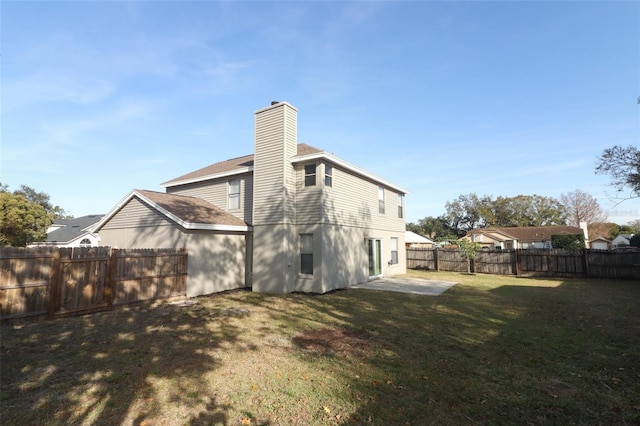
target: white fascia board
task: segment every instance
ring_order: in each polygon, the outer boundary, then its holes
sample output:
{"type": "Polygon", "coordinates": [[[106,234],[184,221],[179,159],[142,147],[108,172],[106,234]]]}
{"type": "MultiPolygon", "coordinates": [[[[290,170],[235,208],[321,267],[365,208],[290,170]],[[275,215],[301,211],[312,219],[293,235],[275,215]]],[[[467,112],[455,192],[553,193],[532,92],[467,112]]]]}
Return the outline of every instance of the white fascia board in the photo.
{"type": "Polygon", "coordinates": [[[194,230],[206,230],[229,231],[248,231],[248,226],[231,225],[209,224],[194,223],[185,221],[142,195],[134,191],[137,196],[144,202],[160,212],[164,215],[184,228],[194,230]]]}
{"type": "Polygon", "coordinates": [[[209,180],[232,176],[248,173],[253,171],[253,166],[244,167],[236,169],[225,172],[203,176],[179,181],[171,182],[171,181],[160,184],[160,186],[165,188],[172,187],[209,180]]]}
{"type": "Polygon", "coordinates": [[[209,230],[213,231],[236,232],[246,232],[251,230],[251,227],[248,226],[232,225],[208,224],[194,223],[184,223],[184,225],[180,224],[186,229],[193,230],[209,230]]]}
{"type": "Polygon", "coordinates": [[[203,224],[187,222],[168,211],[154,202],[145,197],[137,191],[133,190],[118,203],[98,224],[94,229],[95,233],[112,217],[134,197],[137,197],[146,204],[157,210],[166,217],[186,229],[195,230],[209,230],[222,231],[245,232],[250,230],[249,226],[233,225],[207,224],[203,224]]]}
{"type": "MultiPolygon", "coordinates": [[[[98,232],[123,206],[137,194],[135,190],[133,190],[124,197],[97,223],[93,229],[93,232],[98,232]]],[[[140,196],[140,194],[137,195],[140,196]]]]}
{"type": "Polygon", "coordinates": [[[408,191],[359,167],[351,164],[335,156],[323,151],[323,152],[314,153],[301,156],[295,156],[290,159],[293,164],[313,160],[325,160],[359,175],[404,194],[408,194],[408,191]]]}

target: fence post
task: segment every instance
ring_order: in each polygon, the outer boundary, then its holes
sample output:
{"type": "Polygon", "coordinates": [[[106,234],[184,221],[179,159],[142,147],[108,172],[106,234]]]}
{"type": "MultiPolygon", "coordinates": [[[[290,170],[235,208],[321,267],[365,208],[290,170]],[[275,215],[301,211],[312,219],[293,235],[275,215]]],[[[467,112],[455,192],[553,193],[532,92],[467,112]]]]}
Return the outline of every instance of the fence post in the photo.
{"type": "Polygon", "coordinates": [[[61,257],[60,248],[57,247],[53,249],[52,264],[51,268],[52,272],[50,280],[49,294],[48,317],[50,319],[54,319],[57,308],[57,303],[59,298],[61,275],[62,275],[61,266],[61,257]]]}
{"type": "Polygon", "coordinates": [[[514,249],[515,268],[514,272],[516,276],[521,275],[520,264],[519,253],[519,249],[517,248],[514,249]]]}
{"type": "Polygon", "coordinates": [[[109,252],[109,260],[107,260],[107,275],[104,280],[104,299],[107,304],[107,309],[113,309],[113,283],[115,282],[116,260],[116,249],[112,248],[109,252]]]}
{"type": "Polygon", "coordinates": [[[438,247],[436,247],[434,251],[434,259],[435,269],[436,271],[440,270],[439,265],[438,247]]]}
{"type": "Polygon", "coordinates": [[[115,275],[117,268],[116,259],[117,249],[112,248],[109,255],[109,259],[107,262],[107,275],[106,279],[104,293],[105,291],[105,299],[107,303],[107,309],[113,309],[113,305],[115,289],[115,275]]]}
{"type": "Polygon", "coordinates": [[[586,278],[590,277],[589,266],[587,256],[588,258],[588,252],[586,248],[585,248],[583,249],[582,250],[582,259],[584,274],[586,278]]]}

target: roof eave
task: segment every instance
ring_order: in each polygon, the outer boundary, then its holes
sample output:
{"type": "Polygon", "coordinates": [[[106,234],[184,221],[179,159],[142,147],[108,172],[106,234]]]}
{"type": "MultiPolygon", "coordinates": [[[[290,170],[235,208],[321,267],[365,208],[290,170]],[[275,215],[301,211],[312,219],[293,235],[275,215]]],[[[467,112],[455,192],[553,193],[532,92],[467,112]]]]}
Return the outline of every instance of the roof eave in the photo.
{"type": "Polygon", "coordinates": [[[291,158],[291,163],[294,164],[312,160],[320,159],[329,161],[341,167],[368,179],[381,184],[404,194],[410,193],[405,189],[394,184],[363,169],[347,162],[335,156],[324,151],[319,152],[303,155],[297,155],[291,158]]]}
{"type": "Polygon", "coordinates": [[[253,171],[253,166],[248,166],[240,168],[231,170],[224,172],[207,175],[193,178],[189,179],[177,180],[173,180],[162,183],[160,186],[165,188],[178,186],[188,184],[201,182],[209,180],[232,176],[248,173],[253,171]]]}
{"type": "Polygon", "coordinates": [[[144,203],[157,210],[166,217],[186,229],[195,230],[210,230],[217,231],[240,232],[246,232],[251,229],[248,225],[243,225],[206,224],[189,222],[182,219],[148,198],[136,190],[133,190],[126,196],[107,214],[103,218],[96,226],[92,232],[97,233],[101,228],[105,224],[133,198],[137,196],[144,203]]]}

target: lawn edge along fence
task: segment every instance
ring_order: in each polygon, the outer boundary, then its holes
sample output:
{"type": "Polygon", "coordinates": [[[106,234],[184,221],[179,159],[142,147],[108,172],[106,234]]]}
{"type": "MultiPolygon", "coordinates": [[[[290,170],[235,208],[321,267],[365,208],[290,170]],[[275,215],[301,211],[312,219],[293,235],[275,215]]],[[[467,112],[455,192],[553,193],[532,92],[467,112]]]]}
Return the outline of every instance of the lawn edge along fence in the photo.
{"type": "MultiPolygon", "coordinates": [[[[516,249],[514,250],[483,250],[475,252],[475,258],[471,260],[471,272],[505,275],[563,277],[583,277],[640,280],[640,251],[614,251],[585,249],[579,250],[557,249],[516,249]]],[[[467,272],[467,261],[458,249],[439,249],[407,248],[407,268],[446,271],[467,272]]]]}
{"type": "Polygon", "coordinates": [[[117,305],[123,305],[148,300],[182,297],[186,296],[186,286],[188,254],[186,249],[115,249],[108,247],[70,248],[47,247],[26,248],[0,248],[0,319],[5,320],[32,317],[45,317],[51,319],[113,309],[117,305]]]}

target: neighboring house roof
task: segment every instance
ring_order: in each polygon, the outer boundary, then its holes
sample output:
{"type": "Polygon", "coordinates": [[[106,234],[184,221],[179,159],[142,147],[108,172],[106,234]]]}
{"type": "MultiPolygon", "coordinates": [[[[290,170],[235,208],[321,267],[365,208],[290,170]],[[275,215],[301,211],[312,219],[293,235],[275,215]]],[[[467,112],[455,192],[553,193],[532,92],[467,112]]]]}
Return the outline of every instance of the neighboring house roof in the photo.
{"type": "Polygon", "coordinates": [[[556,226],[524,227],[479,228],[469,231],[466,236],[477,234],[483,234],[497,236],[496,234],[501,234],[507,239],[517,240],[520,242],[526,242],[545,241],[550,240],[552,235],[570,234],[571,235],[584,235],[583,231],[580,227],[561,225],[556,226]]]}
{"type": "Polygon", "coordinates": [[[436,244],[431,240],[418,234],[411,231],[406,231],[405,234],[405,243],[413,243],[432,244],[436,244]]]}
{"type": "Polygon", "coordinates": [[[612,241],[612,245],[616,246],[625,245],[630,245],[630,241],[632,237],[635,234],[619,234],[619,235],[615,237],[612,241]]]}
{"type": "Polygon", "coordinates": [[[94,225],[99,222],[103,215],[89,215],[72,219],[64,219],[56,220],[52,226],[53,230],[48,233],[46,241],[48,243],[67,243],[76,239],[84,234],[91,233],[94,225]]]}
{"type": "Polygon", "coordinates": [[[133,190],[120,201],[95,227],[96,233],[120,210],[134,197],[157,210],[166,217],[186,229],[233,231],[246,231],[250,228],[244,221],[212,204],[200,198],[143,190],[133,190]]]}
{"type": "MultiPolygon", "coordinates": [[[[160,185],[166,188],[218,178],[252,172],[254,164],[254,155],[247,155],[212,164],[163,183],[160,185]]],[[[349,163],[333,155],[322,150],[306,144],[301,143],[297,145],[297,154],[291,160],[292,164],[319,159],[325,160],[368,179],[369,179],[405,194],[409,193],[408,191],[395,185],[390,182],[349,163]]]]}

